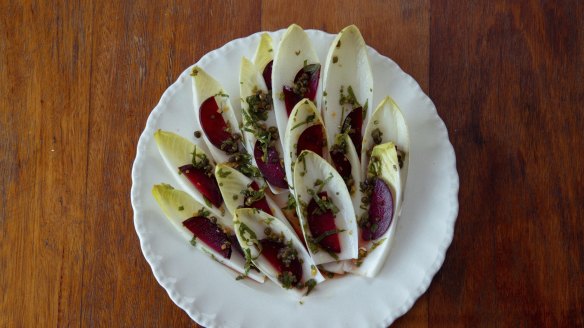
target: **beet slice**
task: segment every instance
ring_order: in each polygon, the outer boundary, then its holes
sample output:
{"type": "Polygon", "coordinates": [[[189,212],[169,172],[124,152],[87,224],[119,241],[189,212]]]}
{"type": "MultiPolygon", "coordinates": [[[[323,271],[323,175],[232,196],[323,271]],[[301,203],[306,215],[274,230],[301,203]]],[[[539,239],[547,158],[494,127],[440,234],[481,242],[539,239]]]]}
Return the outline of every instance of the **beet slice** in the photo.
{"type": "Polygon", "coordinates": [[[254,149],[254,155],[258,168],[262,174],[265,179],[272,185],[281,188],[288,188],[288,185],[285,179],[285,172],[282,164],[280,160],[280,156],[278,152],[275,147],[271,146],[268,147],[267,161],[265,162],[262,160],[263,152],[260,141],[256,141],[254,149]]]}
{"type": "Polygon", "coordinates": [[[346,155],[340,151],[336,151],[338,152],[331,152],[331,158],[335,167],[335,168],[340,175],[345,180],[351,177],[351,171],[352,169],[351,164],[346,155]]]}
{"type": "MultiPolygon", "coordinates": [[[[316,213],[321,210],[314,199],[311,199],[307,208],[308,217],[307,219],[312,238],[317,239],[324,234],[337,230],[335,222],[335,216],[331,210],[328,210],[322,213],[316,213]]],[[[318,244],[326,250],[335,253],[341,253],[341,248],[338,233],[333,233],[321,239],[318,244]]],[[[328,194],[325,192],[321,192],[317,196],[322,199],[324,197],[328,198],[328,194]]]]}
{"type": "Polygon", "coordinates": [[[232,136],[228,131],[228,127],[219,110],[217,103],[214,97],[211,97],[204,101],[199,110],[199,116],[202,129],[211,143],[216,147],[220,149],[223,142],[231,138],[232,136]]]}
{"type": "Polygon", "coordinates": [[[306,92],[303,94],[299,94],[293,91],[293,87],[287,86],[283,86],[283,93],[287,112],[289,117],[295,105],[302,99],[307,98],[314,102],[317,92],[319,82],[320,74],[320,64],[311,64],[306,66],[299,70],[295,76],[294,81],[295,85],[306,73],[308,75],[306,88],[306,92]]]}
{"type": "Polygon", "coordinates": [[[196,216],[183,221],[183,225],[199,239],[211,248],[227,259],[230,259],[231,253],[231,242],[229,238],[225,233],[218,225],[207,218],[202,216],[196,216]]]}
{"type": "Polygon", "coordinates": [[[358,154],[361,154],[362,138],[363,111],[361,107],[359,107],[352,110],[346,117],[343,123],[344,128],[346,123],[351,126],[351,130],[348,134],[354,145],[358,154]]]}
{"type": "Polygon", "coordinates": [[[301,283],[302,279],[302,266],[298,258],[295,259],[290,262],[289,266],[287,266],[278,258],[278,254],[281,249],[286,246],[282,243],[267,239],[261,239],[260,242],[262,249],[261,255],[267,260],[278,273],[283,273],[284,271],[288,271],[296,277],[296,281],[301,283]]]}
{"type": "MultiPolygon", "coordinates": [[[[266,200],[265,195],[264,197],[252,203],[249,207],[251,208],[255,208],[265,212],[268,214],[273,216],[273,214],[266,200]]],[[[258,184],[254,181],[253,181],[251,185],[252,188],[257,191],[259,188],[258,184]]]]}
{"type": "Polygon", "coordinates": [[[268,90],[272,90],[272,73],[273,61],[270,61],[266,66],[263,71],[262,75],[266,84],[268,90]]]}
{"type": "Polygon", "coordinates": [[[303,131],[298,140],[297,146],[297,150],[296,154],[298,157],[303,150],[309,150],[314,152],[323,158],[323,150],[325,143],[323,129],[321,124],[317,124],[310,127],[303,131]]]}
{"type": "Polygon", "coordinates": [[[289,117],[294,107],[299,101],[303,99],[303,98],[296,94],[291,87],[285,86],[284,85],[283,90],[283,91],[286,109],[288,117],[289,117]]]}
{"type": "Polygon", "coordinates": [[[370,205],[368,212],[369,218],[368,224],[362,230],[362,236],[363,240],[375,240],[381,237],[388,230],[393,218],[394,208],[394,203],[391,191],[385,182],[379,178],[375,178],[374,185],[371,196],[370,205]]]}
{"type": "Polygon", "coordinates": [[[223,200],[218,184],[214,175],[209,176],[201,169],[196,169],[192,164],[188,164],[183,166],[179,167],[179,171],[188,178],[191,183],[201,192],[201,194],[215,206],[220,207],[223,202],[223,200]]]}
{"type": "Polygon", "coordinates": [[[320,64],[311,64],[302,68],[296,75],[294,81],[295,83],[299,81],[303,74],[303,73],[307,73],[309,75],[306,93],[300,98],[307,98],[314,102],[316,95],[318,87],[320,75],[320,64]]]}

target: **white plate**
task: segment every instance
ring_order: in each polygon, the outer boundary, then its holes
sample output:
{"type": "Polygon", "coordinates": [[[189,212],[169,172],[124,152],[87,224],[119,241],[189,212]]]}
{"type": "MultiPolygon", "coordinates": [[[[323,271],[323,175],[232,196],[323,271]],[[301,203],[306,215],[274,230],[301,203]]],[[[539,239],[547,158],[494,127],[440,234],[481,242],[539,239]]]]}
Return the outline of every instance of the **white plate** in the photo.
{"type": "MultiPolygon", "coordinates": [[[[453,148],[449,141],[447,130],[431,101],[412,78],[401,70],[396,63],[369,48],[369,53],[374,75],[374,108],[385,95],[393,97],[404,113],[411,134],[411,159],[402,215],[398,223],[394,244],[385,264],[377,277],[372,279],[351,275],[320,284],[310,296],[299,299],[270,282],[258,284],[248,280],[235,281],[236,275],[195,250],[190,244],[181,238],[161,212],[151,194],[153,184],[164,182],[177,185],[165,166],[156,148],[152,134],[159,128],[172,131],[191,139],[196,126],[192,103],[190,68],[184,71],[176,82],[167,89],[148,119],[145,129],[140,138],[133,168],[131,198],[134,211],[134,221],[144,255],[158,281],[166,290],[173,301],[198,323],[207,327],[329,327],[386,327],[412,307],[413,303],[428,287],[434,275],[442,265],[446,251],[452,240],[454,224],[458,213],[458,193],[459,183],[453,148]]],[[[239,106],[238,91],[238,78],[240,59],[244,55],[251,59],[259,40],[260,32],[248,37],[232,41],[206,55],[197,63],[220,81],[231,96],[232,105],[239,106]]],[[[322,63],[334,36],[321,31],[309,30],[308,34],[316,48],[322,63]]],[[[271,34],[277,43],[282,34],[282,30],[271,34]]]]}

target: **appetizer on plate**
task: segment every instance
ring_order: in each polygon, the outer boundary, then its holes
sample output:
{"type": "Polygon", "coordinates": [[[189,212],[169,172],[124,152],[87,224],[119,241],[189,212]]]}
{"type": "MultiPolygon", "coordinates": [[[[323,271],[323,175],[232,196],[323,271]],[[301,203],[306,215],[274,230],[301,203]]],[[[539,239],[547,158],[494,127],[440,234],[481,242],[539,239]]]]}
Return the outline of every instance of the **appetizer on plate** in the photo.
{"type": "Polygon", "coordinates": [[[358,227],[349,193],[342,178],[328,162],[317,154],[308,150],[304,150],[295,162],[294,172],[295,198],[302,229],[310,254],[316,264],[320,264],[350,259],[356,259],[358,255],[358,227]]]}
{"type": "Polygon", "coordinates": [[[191,71],[193,83],[193,94],[195,114],[197,121],[203,132],[202,135],[214,159],[219,163],[233,161],[236,155],[243,152],[242,136],[239,127],[238,121],[232,105],[229,100],[229,96],[218,82],[201,68],[196,65],[191,71]]]}
{"type": "Polygon", "coordinates": [[[332,145],[336,140],[338,134],[343,133],[348,134],[357,152],[361,153],[362,133],[362,127],[366,125],[368,108],[373,96],[373,77],[367,53],[366,45],[357,27],[352,25],[343,29],[334,39],[328,52],[324,71],[323,84],[322,111],[327,130],[327,141],[332,145]]]}
{"type": "Polygon", "coordinates": [[[370,277],[375,276],[383,264],[388,254],[395,231],[396,222],[400,212],[402,199],[402,187],[400,179],[400,171],[396,147],[391,141],[374,147],[371,153],[366,178],[362,185],[364,197],[361,206],[363,212],[359,218],[359,258],[355,262],[355,266],[348,271],[370,277]]]}
{"type": "MultiPolygon", "coordinates": [[[[288,186],[283,165],[282,148],[273,107],[271,90],[267,85],[260,68],[244,57],[241,62],[240,75],[240,91],[242,114],[242,128],[249,153],[253,155],[252,160],[268,183],[272,192],[277,194],[287,190],[288,186]]],[[[256,58],[262,58],[261,62],[267,61],[272,53],[266,44],[269,37],[263,35],[256,58]]]]}
{"type": "Polygon", "coordinates": [[[253,180],[226,164],[220,164],[215,167],[215,172],[221,193],[224,199],[228,211],[233,215],[235,215],[236,210],[242,208],[255,208],[277,218],[291,229],[296,230],[288,221],[280,208],[266,192],[266,185],[263,185],[257,181],[253,180]]]}
{"type": "Polygon", "coordinates": [[[306,98],[313,102],[316,101],[320,77],[320,73],[321,67],[319,59],[314,48],[305,32],[300,26],[293,24],[287,30],[281,40],[273,64],[272,72],[273,100],[276,117],[281,140],[284,140],[284,135],[289,117],[293,109],[302,99],[306,98]]]}
{"type": "Polygon", "coordinates": [[[215,177],[214,170],[215,165],[208,153],[205,151],[206,147],[200,143],[195,144],[175,133],[159,130],[153,135],[160,153],[169,170],[171,170],[183,188],[189,192],[198,202],[205,203],[210,210],[216,215],[223,216],[225,213],[224,203],[215,177]]]}
{"type": "Polygon", "coordinates": [[[271,280],[283,288],[304,291],[307,295],[318,283],[325,281],[310,256],[294,232],[279,220],[268,214],[257,209],[243,208],[236,211],[234,223],[235,232],[248,262],[253,264],[271,280]]]}
{"type": "Polygon", "coordinates": [[[297,158],[303,150],[309,150],[317,154],[322,157],[328,158],[328,153],[326,144],[325,129],[319,112],[310,100],[304,99],[294,107],[287,124],[285,133],[284,158],[284,162],[287,180],[291,187],[291,192],[295,193],[294,188],[293,169],[297,158]]]}
{"type": "Polygon", "coordinates": [[[395,144],[399,164],[402,189],[404,189],[407,177],[409,163],[410,141],[408,128],[403,115],[398,106],[392,98],[388,96],[382,100],[373,113],[364,133],[361,156],[362,170],[362,174],[366,175],[369,165],[369,159],[374,146],[382,143],[391,142],[395,144]]]}
{"type": "Polygon", "coordinates": [[[160,184],[153,187],[152,194],[167,217],[180,234],[196,248],[210,256],[214,260],[242,274],[246,273],[248,277],[258,282],[264,282],[265,278],[263,274],[250,270],[246,266],[246,261],[236,239],[231,217],[216,217],[204,206],[185,193],[166,184],[160,184]]]}

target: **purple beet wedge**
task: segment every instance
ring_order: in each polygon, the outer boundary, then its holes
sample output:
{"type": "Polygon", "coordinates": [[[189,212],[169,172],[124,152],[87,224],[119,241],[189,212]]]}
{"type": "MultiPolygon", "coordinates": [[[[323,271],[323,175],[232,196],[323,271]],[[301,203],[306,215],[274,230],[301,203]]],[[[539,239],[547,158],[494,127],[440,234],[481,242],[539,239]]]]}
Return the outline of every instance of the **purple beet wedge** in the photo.
{"type": "Polygon", "coordinates": [[[294,107],[299,101],[303,99],[303,98],[295,93],[291,87],[285,86],[283,88],[283,92],[286,109],[288,117],[289,117],[294,107]]]}
{"type": "Polygon", "coordinates": [[[325,145],[325,139],[323,131],[323,126],[319,124],[311,126],[302,132],[298,140],[296,154],[298,157],[303,150],[308,150],[312,151],[322,157],[323,157],[323,149],[325,145]]]}
{"type": "Polygon", "coordinates": [[[345,154],[341,152],[331,152],[331,158],[333,162],[335,168],[341,177],[346,180],[347,179],[351,177],[352,171],[351,163],[350,162],[345,154]]]}
{"type": "Polygon", "coordinates": [[[287,86],[283,86],[283,93],[288,117],[296,104],[302,99],[307,98],[311,101],[314,102],[317,92],[320,76],[320,64],[312,64],[304,67],[297,72],[294,81],[295,85],[302,83],[304,92],[295,91],[293,87],[287,86]]]}
{"type": "Polygon", "coordinates": [[[254,156],[258,167],[264,178],[273,186],[281,188],[288,188],[288,185],[285,179],[285,171],[280,159],[280,155],[274,146],[268,147],[267,160],[264,162],[262,158],[263,156],[263,152],[261,148],[261,143],[257,140],[254,149],[254,156]]]}
{"type": "Polygon", "coordinates": [[[220,148],[223,143],[224,142],[232,137],[228,130],[228,126],[225,121],[219,110],[217,103],[214,97],[211,97],[204,101],[199,110],[199,116],[202,129],[209,140],[215,147],[220,148]]]}
{"type": "Polygon", "coordinates": [[[362,229],[362,236],[363,240],[376,240],[385,234],[391,224],[394,211],[394,203],[391,191],[385,182],[379,178],[375,178],[374,185],[371,196],[370,205],[368,212],[369,216],[369,225],[362,229]]]}
{"type": "Polygon", "coordinates": [[[297,73],[294,80],[295,83],[299,82],[303,77],[304,73],[308,75],[307,88],[306,92],[302,98],[307,98],[314,102],[316,95],[318,87],[320,76],[320,64],[311,64],[306,66],[297,73]]]}
{"type": "Polygon", "coordinates": [[[266,66],[263,71],[262,75],[266,84],[268,90],[272,90],[272,73],[273,61],[270,61],[266,66]]]}
{"type": "Polygon", "coordinates": [[[267,239],[261,239],[260,242],[262,249],[261,255],[265,258],[276,271],[281,274],[285,271],[289,271],[293,275],[295,276],[298,283],[302,281],[303,272],[301,264],[297,258],[290,262],[289,266],[287,266],[278,258],[278,254],[285,245],[279,242],[267,239]]]}
{"type": "Polygon", "coordinates": [[[218,225],[207,218],[202,216],[198,216],[187,219],[183,223],[183,225],[204,243],[227,259],[230,259],[232,250],[230,238],[225,233],[218,225]]]}
{"type": "Polygon", "coordinates": [[[188,178],[191,183],[199,190],[204,197],[212,203],[215,207],[219,207],[222,205],[223,201],[218,184],[214,176],[209,176],[201,169],[196,168],[191,164],[180,166],[179,171],[188,178]]]}
{"type": "MultiPolygon", "coordinates": [[[[273,214],[266,200],[265,195],[264,197],[256,201],[249,206],[251,208],[255,208],[265,212],[270,215],[274,215],[273,214]]],[[[251,185],[251,186],[255,191],[259,190],[259,187],[255,181],[253,181],[251,185]]]]}
{"type": "MultiPolygon", "coordinates": [[[[307,219],[312,238],[317,239],[324,234],[337,230],[335,222],[335,216],[331,210],[329,210],[322,212],[314,199],[309,202],[307,209],[308,216],[307,219]]],[[[341,247],[338,232],[327,236],[321,239],[318,244],[326,250],[335,253],[341,253],[341,247]]],[[[322,199],[328,197],[327,192],[322,192],[317,195],[322,199]]]]}
{"type": "Polygon", "coordinates": [[[354,145],[358,155],[361,153],[362,141],[362,135],[363,115],[363,111],[361,107],[359,107],[354,109],[348,114],[343,123],[343,127],[350,126],[350,131],[348,134],[354,145]]]}

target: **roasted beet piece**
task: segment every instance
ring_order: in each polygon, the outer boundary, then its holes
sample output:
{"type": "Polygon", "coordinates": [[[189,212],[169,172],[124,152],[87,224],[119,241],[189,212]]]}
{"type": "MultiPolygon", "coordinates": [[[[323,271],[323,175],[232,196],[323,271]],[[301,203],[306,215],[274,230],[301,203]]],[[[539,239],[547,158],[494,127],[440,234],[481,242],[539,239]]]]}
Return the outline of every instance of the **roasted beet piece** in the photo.
{"type": "MultiPolygon", "coordinates": [[[[322,211],[317,203],[313,198],[308,204],[307,211],[308,216],[307,219],[312,238],[316,240],[320,239],[318,244],[326,250],[335,253],[340,253],[341,249],[339,237],[337,232],[330,234],[337,230],[334,213],[330,210],[322,211]],[[328,234],[328,236],[322,238],[323,234],[328,234]]],[[[317,195],[321,199],[328,199],[328,196],[326,192],[322,192],[317,195]]]]}
{"type": "Polygon", "coordinates": [[[218,105],[214,97],[211,97],[204,101],[199,110],[199,117],[202,129],[209,140],[214,146],[221,149],[221,145],[226,141],[232,138],[232,137],[227,124],[219,111],[218,105]]]}
{"type": "Polygon", "coordinates": [[[280,160],[280,155],[273,145],[268,147],[267,160],[264,162],[262,158],[264,154],[259,141],[256,141],[254,149],[254,156],[258,167],[264,178],[272,185],[281,188],[287,188],[288,185],[285,179],[285,172],[282,164],[280,160]]]}
{"type": "Polygon", "coordinates": [[[182,224],[199,239],[211,248],[222,255],[222,256],[230,260],[231,252],[231,242],[229,238],[219,226],[208,218],[201,216],[198,216],[187,219],[182,224]]]}
{"type": "Polygon", "coordinates": [[[362,238],[365,240],[375,240],[379,238],[388,230],[393,218],[394,208],[394,202],[391,191],[385,182],[379,178],[375,178],[368,212],[368,223],[362,230],[362,238]]]}
{"type": "Polygon", "coordinates": [[[284,98],[288,117],[296,104],[302,99],[307,98],[314,102],[318,87],[320,75],[320,64],[311,64],[305,66],[297,72],[294,81],[294,86],[284,86],[282,91],[283,91],[284,98]]]}
{"type": "Polygon", "coordinates": [[[307,79],[307,86],[306,84],[307,89],[305,93],[303,94],[301,98],[307,98],[312,101],[314,101],[316,96],[320,75],[320,64],[310,64],[302,68],[296,75],[294,81],[296,83],[303,79],[307,79]]]}
{"type": "Polygon", "coordinates": [[[261,255],[267,260],[278,273],[282,273],[285,271],[289,271],[292,275],[296,277],[297,282],[302,282],[302,266],[300,262],[297,258],[291,261],[288,266],[280,259],[278,257],[279,252],[286,246],[284,244],[277,241],[266,239],[261,239],[260,242],[262,249],[261,255]]]}
{"type": "Polygon", "coordinates": [[[322,157],[323,155],[323,148],[325,144],[323,129],[322,125],[317,124],[310,127],[303,131],[298,140],[297,147],[297,157],[304,150],[309,150],[314,152],[322,157]]]}
{"type": "Polygon", "coordinates": [[[272,88],[272,73],[273,61],[270,61],[266,66],[263,71],[262,75],[266,84],[268,90],[271,90],[272,88]]]}
{"type": "Polygon", "coordinates": [[[294,92],[292,88],[284,85],[283,90],[284,98],[286,109],[288,116],[289,117],[294,107],[299,101],[303,99],[303,98],[295,93],[294,92]]]}
{"type": "Polygon", "coordinates": [[[341,176],[344,180],[345,180],[351,177],[351,168],[352,170],[351,164],[345,154],[339,151],[340,152],[331,152],[331,157],[336,170],[341,176]]]}
{"type": "MultiPolygon", "coordinates": [[[[270,215],[274,215],[273,214],[266,200],[265,195],[264,197],[252,203],[249,207],[251,208],[255,208],[265,212],[270,215]]],[[[251,185],[251,186],[255,191],[259,190],[259,187],[255,181],[253,181],[251,185]]]]}
{"type": "Polygon", "coordinates": [[[215,176],[213,175],[210,176],[206,174],[204,170],[195,168],[192,164],[188,164],[180,167],[179,170],[182,174],[186,176],[189,180],[201,193],[208,200],[216,207],[220,207],[223,202],[222,196],[219,189],[215,176]]]}

